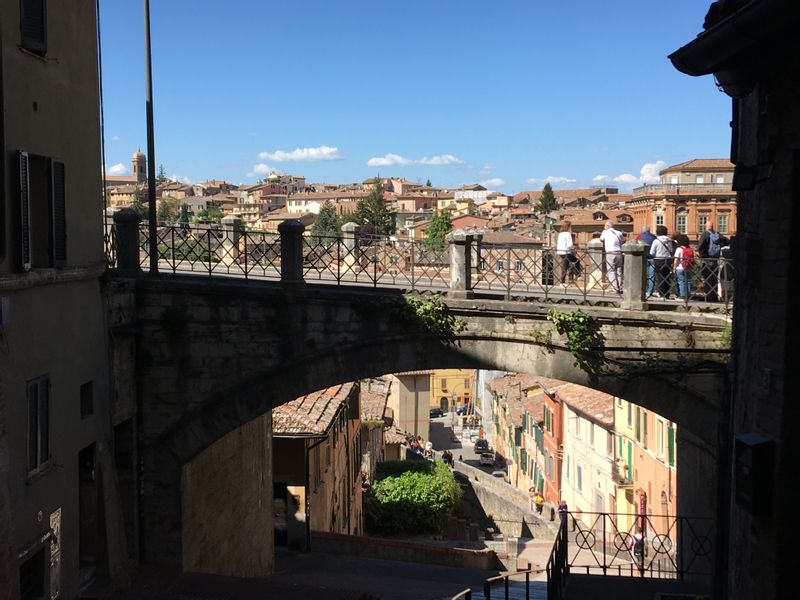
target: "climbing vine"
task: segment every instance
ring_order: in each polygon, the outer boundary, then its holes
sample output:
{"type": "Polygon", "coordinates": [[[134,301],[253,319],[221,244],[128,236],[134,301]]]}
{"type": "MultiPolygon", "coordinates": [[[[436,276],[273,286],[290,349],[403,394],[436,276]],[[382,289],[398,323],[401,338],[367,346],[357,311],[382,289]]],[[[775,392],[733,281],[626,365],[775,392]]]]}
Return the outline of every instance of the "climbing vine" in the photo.
{"type": "Polygon", "coordinates": [[[547,315],[548,320],[553,323],[557,332],[567,338],[566,347],[575,359],[575,365],[588,373],[597,374],[605,361],[603,354],[604,340],[597,323],[594,318],[580,310],[569,312],[550,310],[547,315]]]}
{"type": "Polygon", "coordinates": [[[435,294],[428,296],[406,296],[405,299],[407,312],[406,317],[414,320],[421,325],[424,330],[437,335],[449,341],[454,341],[456,333],[465,330],[465,321],[454,316],[439,294],[435,294]]]}

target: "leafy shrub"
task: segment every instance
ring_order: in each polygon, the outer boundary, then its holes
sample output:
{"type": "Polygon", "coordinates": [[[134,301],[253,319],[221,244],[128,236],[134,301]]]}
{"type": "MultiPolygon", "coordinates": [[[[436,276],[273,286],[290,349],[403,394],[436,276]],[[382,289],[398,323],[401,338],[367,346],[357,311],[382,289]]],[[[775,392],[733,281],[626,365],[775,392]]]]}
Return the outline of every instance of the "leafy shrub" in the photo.
{"type": "Polygon", "coordinates": [[[396,461],[379,465],[379,473],[388,474],[375,482],[364,498],[364,509],[367,529],[372,533],[397,534],[435,533],[441,531],[444,523],[444,517],[457,507],[461,499],[462,492],[451,471],[443,462],[415,461],[396,461]]]}

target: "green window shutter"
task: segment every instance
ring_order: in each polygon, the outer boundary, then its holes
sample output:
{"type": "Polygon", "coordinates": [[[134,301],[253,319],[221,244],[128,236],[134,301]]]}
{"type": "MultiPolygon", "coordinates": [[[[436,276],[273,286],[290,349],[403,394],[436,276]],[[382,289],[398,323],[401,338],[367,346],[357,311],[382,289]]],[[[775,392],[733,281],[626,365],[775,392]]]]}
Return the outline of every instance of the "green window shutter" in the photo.
{"type": "Polygon", "coordinates": [[[527,459],[528,461],[526,449],[525,451],[524,447],[521,451],[521,464],[523,473],[527,473],[527,459]]]}
{"type": "Polygon", "coordinates": [[[20,26],[21,36],[20,45],[25,49],[38,54],[43,55],[47,53],[46,0],[21,0],[20,5],[20,26]]]}
{"type": "Polygon", "coordinates": [[[30,219],[30,212],[29,157],[27,152],[19,152],[19,181],[20,203],[19,213],[20,219],[19,246],[19,266],[22,271],[30,271],[32,264],[30,219]]]}
{"type": "Polygon", "coordinates": [[[675,430],[671,425],[668,429],[668,451],[669,467],[675,467],[675,430]]]}
{"type": "Polygon", "coordinates": [[[641,410],[637,405],[636,410],[635,431],[635,435],[637,442],[641,441],[641,410]]]}
{"type": "Polygon", "coordinates": [[[65,188],[65,167],[63,162],[52,161],[52,232],[53,266],[58,267],[66,266],[67,252],[66,227],[65,188]]]}

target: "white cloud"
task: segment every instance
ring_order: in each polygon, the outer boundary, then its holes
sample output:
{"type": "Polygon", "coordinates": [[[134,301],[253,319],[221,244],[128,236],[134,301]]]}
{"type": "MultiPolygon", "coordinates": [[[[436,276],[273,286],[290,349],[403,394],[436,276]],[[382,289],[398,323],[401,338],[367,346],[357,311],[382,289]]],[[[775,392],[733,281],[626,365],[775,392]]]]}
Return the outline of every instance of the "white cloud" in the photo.
{"type": "Polygon", "coordinates": [[[544,183],[557,184],[574,183],[577,179],[572,178],[557,176],[548,176],[544,178],[530,178],[526,181],[529,183],[536,184],[546,184],[544,183]]]}
{"type": "Polygon", "coordinates": [[[324,161],[341,160],[343,157],[337,147],[332,147],[323,145],[318,147],[298,148],[289,152],[278,150],[274,152],[262,152],[258,154],[258,158],[262,160],[269,160],[278,162],[297,161],[324,161]]]}
{"type": "Polygon", "coordinates": [[[369,166],[405,166],[415,164],[431,166],[438,166],[459,165],[464,163],[452,154],[437,155],[429,157],[426,156],[420,159],[410,159],[397,154],[389,153],[381,157],[372,157],[365,163],[369,166]]]}
{"type": "Polygon", "coordinates": [[[118,141],[122,138],[120,136],[116,135],[112,135],[111,138],[112,141],[118,141]]]}
{"type": "Polygon", "coordinates": [[[446,154],[444,155],[435,156],[428,158],[429,157],[424,157],[418,161],[419,164],[437,166],[458,164],[462,164],[463,161],[454,156],[450,154],[446,154]]]}
{"type": "Polygon", "coordinates": [[[598,175],[593,178],[594,183],[606,183],[613,182],[618,184],[623,187],[628,188],[646,184],[658,183],[660,181],[659,172],[664,168],[666,163],[662,160],[652,162],[644,163],[639,171],[639,176],[629,173],[623,173],[613,177],[605,175],[598,175]]]}
{"type": "Polygon", "coordinates": [[[481,182],[481,185],[488,188],[495,187],[499,187],[505,185],[505,181],[500,178],[491,178],[481,182]]]}
{"type": "Polygon", "coordinates": [[[175,174],[174,174],[168,178],[175,182],[180,182],[186,184],[190,184],[193,182],[186,176],[182,176],[175,174]]]}
{"type": "Polygon", "coordinates": [[[481,167],[479,172],[482,174],[488,174],[493,171],[494,167],[491,163],[486,163],[481,167]]]}
{"type": "Polygon", "coordinates": [[[107,175],[120,176],[128,174],[128,168],[124,164],[120,162],[109,167],[109,166],[106,167],[106,171],[107,175]]]}
{"type": "Polygon", "coordinates": [[[413,161],[399,155],[390,153],[380,157],[373,157],[368,160],[366,164],[369,166],[403,166],[411,164],[413,161]]]}
{"type": "Polygon", "coordinates": [[[640,178],[641,182],[646,184],[657,183],[660,181],[659,173],[665,166],[665,161],[659,160],[653,163],[646,163],[641,167],[640,172],[641,177],[640,178]]]}
{"type": "Polygon", "coordinates": [[[634,185],[640,182],[640,179],[633,175],[629,173],[624,173],[613,178],[614,182],[624,185],[634,185]]]}
{"type": "Polygon", "coordinates": [[[276,170],[264,163],[260,163],[255,165],[254,165],[252,170],[246,174],[248,178],[256,177],[260,175],[268,175],[276,170]]]}

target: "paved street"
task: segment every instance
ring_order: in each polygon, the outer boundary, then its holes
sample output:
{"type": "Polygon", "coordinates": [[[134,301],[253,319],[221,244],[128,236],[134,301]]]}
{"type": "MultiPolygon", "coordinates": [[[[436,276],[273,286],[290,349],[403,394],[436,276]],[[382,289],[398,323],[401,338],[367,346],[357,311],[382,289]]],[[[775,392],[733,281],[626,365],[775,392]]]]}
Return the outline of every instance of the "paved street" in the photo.
{"type": "Polygon", "coordinates": [[[278,552],[276,554],[276,573],[270,578],[239,578],[192,574],[181,575],[145,570],[131,591],[116,597],[116,600],[267,600],[303,600],[316,597],[331,600],[444,600],[469,587],[476,590],[482,589],[484,580],[497,572],[394,561],[369,559],[339,554],[278,552]]]}
{"type": "Polygon", "coordinates": [[[453,413],[447,413],[442,417],[436,418],[430,420],[430,439],[436,451],[450,450],[456,460],[461,460],[472,467],[480,468],[488,473],[498,470],[494,467],[482,466],[479,463],[480,454],[474,452],[474,444],[468,440],[454,437],[453,425],[454,425],[453,413]]]}

